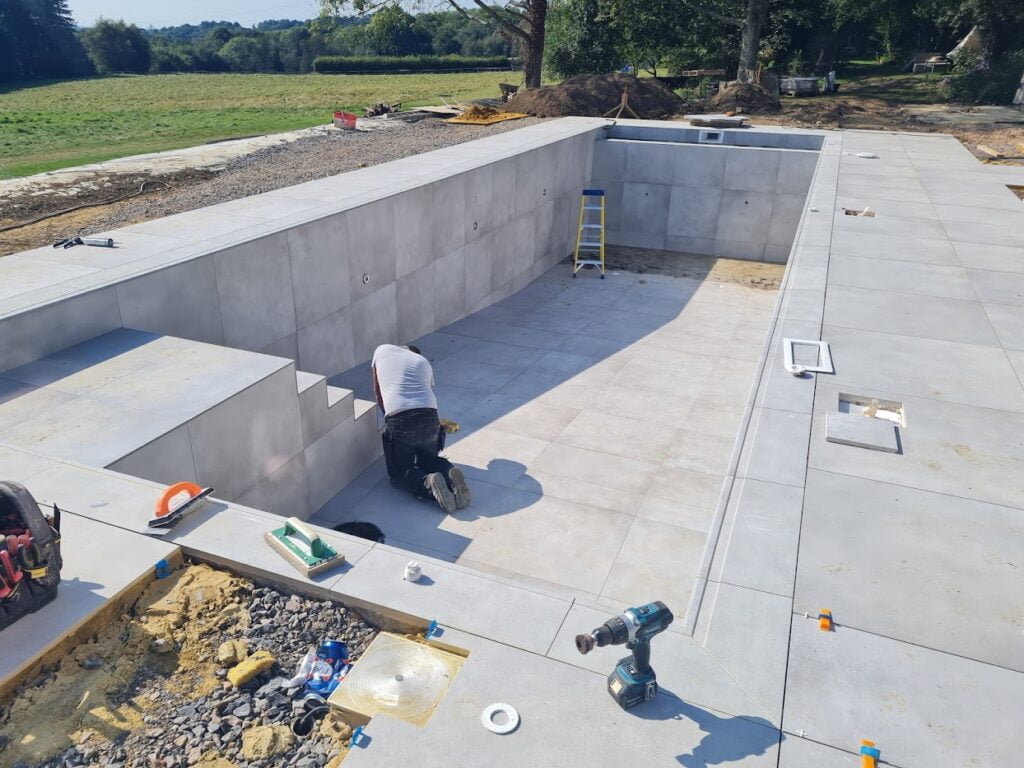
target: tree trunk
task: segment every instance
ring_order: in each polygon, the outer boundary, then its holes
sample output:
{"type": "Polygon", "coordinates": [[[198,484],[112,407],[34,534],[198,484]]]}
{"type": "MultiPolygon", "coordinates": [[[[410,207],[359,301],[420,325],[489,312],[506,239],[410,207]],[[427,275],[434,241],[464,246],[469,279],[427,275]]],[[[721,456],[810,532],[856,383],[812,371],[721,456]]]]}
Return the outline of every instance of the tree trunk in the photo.
{"type": "Polygon", "coordinates": [[[741,82],[754,82],[757,65],[757,57],[760,44],[761,34],[767,13],[767,0],[748,0],[747,11],[741,31],[741,46],[739,63],[737,71],[737,80],[741,82]]]}
{"type": "Polygon", "coordinates": [[[522,40],[524,84],[526,89],[537,88],[541,86],[541,80],[545,39],[545,26],[548,0],[529,0],[526,12],[526,35],[522,40]]]}

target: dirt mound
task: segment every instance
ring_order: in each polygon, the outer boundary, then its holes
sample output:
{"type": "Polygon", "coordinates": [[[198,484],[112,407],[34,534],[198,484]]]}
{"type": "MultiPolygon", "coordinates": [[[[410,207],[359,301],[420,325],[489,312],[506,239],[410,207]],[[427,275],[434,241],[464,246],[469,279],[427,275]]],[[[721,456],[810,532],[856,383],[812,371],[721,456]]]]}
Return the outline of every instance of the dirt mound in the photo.
{"type": "MultiPolygon", "coordinates": [[[[583,75],[568,79],[562,84],[521,91],[511,98],[505,106],[505,110],[543,117],[554,117],[570,115],[600,117],[617,108],[621,100],[623,90],[627,90],[629,107],[640,117],[646,119],[657,119],[680,113],[684,108],[683,100],[661,84],[649,78],[639,79],[632,75],[614,74],[610,75],[583,75]]],[[[621,117],[633,117],[624,111],[621,117]]]]}
{"type": "Polygon", "coordinates": [[[778,98],[756,85],[747,83],[733,83],[723,87],[719,93],[703,102],[705,111],[715,113],[732,112],[746,114],[772,114],[780,112],[782,108],[778,98]]]}

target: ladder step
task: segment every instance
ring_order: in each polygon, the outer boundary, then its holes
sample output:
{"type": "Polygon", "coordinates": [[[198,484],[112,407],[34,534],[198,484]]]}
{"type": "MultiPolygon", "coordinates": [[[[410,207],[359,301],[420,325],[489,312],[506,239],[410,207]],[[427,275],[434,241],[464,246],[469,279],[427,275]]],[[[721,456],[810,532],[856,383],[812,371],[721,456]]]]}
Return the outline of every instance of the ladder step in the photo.
{"type": "Polygon", "coordinates": [[[584,210],[596,210],[598,211],[603,210],[603,206],[597,205],[585,205],[583,206],[584,210]]]}
{"type": "Polygon", "coordinates": [[[598,230],[602,229],[602,224],[582,224],[580,229],[598,229],[598,230]]]}

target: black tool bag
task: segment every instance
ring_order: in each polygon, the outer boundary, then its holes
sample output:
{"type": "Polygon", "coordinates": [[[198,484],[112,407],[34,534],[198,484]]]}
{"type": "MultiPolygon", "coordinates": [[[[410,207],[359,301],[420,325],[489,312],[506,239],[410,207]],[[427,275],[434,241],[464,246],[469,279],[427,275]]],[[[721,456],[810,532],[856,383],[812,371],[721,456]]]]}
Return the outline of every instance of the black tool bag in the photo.
{"type": "Polygon", "coordinates": [[[20,483],[0,481],[0,631],[21,617],[37,610],[54,599],[57,595],[62,564],[60,548],[60,510],[54,505],[52,518],[45,517],[29,491],[20,483]]]}

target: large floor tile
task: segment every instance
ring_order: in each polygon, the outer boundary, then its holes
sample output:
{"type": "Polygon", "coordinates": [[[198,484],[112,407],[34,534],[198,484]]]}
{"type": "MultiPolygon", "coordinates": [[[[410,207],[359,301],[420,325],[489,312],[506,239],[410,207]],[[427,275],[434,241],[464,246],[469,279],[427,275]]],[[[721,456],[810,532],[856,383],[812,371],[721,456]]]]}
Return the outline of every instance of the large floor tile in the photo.
{"type": "Polygon", "coordinates": [[[966,271],[961,267],[939,265],[837,254],[830,261],[828,280],[830,285],[835,285],[876,290],[886,290],[968,300],[974,300],[976,296],[966,271]]]}
{"type": "Polygon", "coordinates": [[[680,615],[685,612],[699,567],[705,539],[703,532],[638,517],[633,521],[608,574],[601,596],[638,606],[656,600],[662,601],[680,615]]]}
{"type": "Polygon", "coordinates": [[[834,632],[820,632],[816,621],[794,617],[786,689],[785,724],[787,732],[804,732],[808,739],[845,748],[868,737],[880,747],[884,762],[907,768],[962,765],[1014,766],[1024,746],[1024,730],[1012,727],[1024,693],[1024,674],[853,629],[840,627],[834,632]]]}
{"type": "Polygon", "coordinates": [[[466,559],[592,593],[600,592],[608,572],[632,522],[632,517],[602,509],[534,493],[512,490],[503,500],[496,515],[482,525],[464,552],[466,559]]]}
{"type": "Polygon", "coordinates": [[[657,463],[628,458],[552,442],[528,467],[528,471],[555,474],[567,478],[602,483],[619,490],[642,494],[647,490],[659,469],[657,463]]]}
{"type": "Polygon", "coordinates": [[[656,463],[664,460],[675,438],[675,431],[672,427],[658,424],[653,413],[650,420],[644,422],[591,410],[584,410],[569,423],[557,438],[557,442],[568,445],[632,459],[638,459],[656,463]]]}
{"type": "Polygon", "coordinates": [[[1023,606],[1017,560],[1024,547],[1019,510],[832,473],[813,471],[809,474],[800,543],[800,561],[794,610],[813,611],[829,605],[838,623],[1024,672],[1024,649],[1019,641],[1023,606]]]}
{"type": "Polygon", "coordinates": [[[665,461],[665,466],[709,474],[724,474],[727,469],[734,442],[733,438],[698,433],[683,428],[676,433],[665,461]]]}
{"type": "Polygon", "coordinates": [[[825,323],[831,325],[971,344],[994,346],[998,343],[991,325],[978,302],[894,292],[878,291],[836,286],[828,291],[825,308],[825,323]]]}
{"type": "Polygon", "coordinates": [[[836,369],[835,382],[844,385],[845,391],[856,394],[857,388],[886,389],[924,397],[1024,412],[1024,393],[1003,349],[830,326],[824,326],[823,337],[829,342],[836,369]]]}
{"type": "Polygon", "coordinates": [[[1024,496],[1024,445],[1019,438],[1024,432],[1024,414],[976,407],[914,397],[902,397],[896,392],[884,390],[861,390],[862,394],[883,399],[898,398],[904,403],[906,427],[900,429],[901,454],[893,454],[825,442],[825,412],[834,408],[839,389],[835,384],[824,385],[819,381],[820,394],[816,399],[808,466],[815,468],[1003,505],[1016,506],[1024,496]]]}

